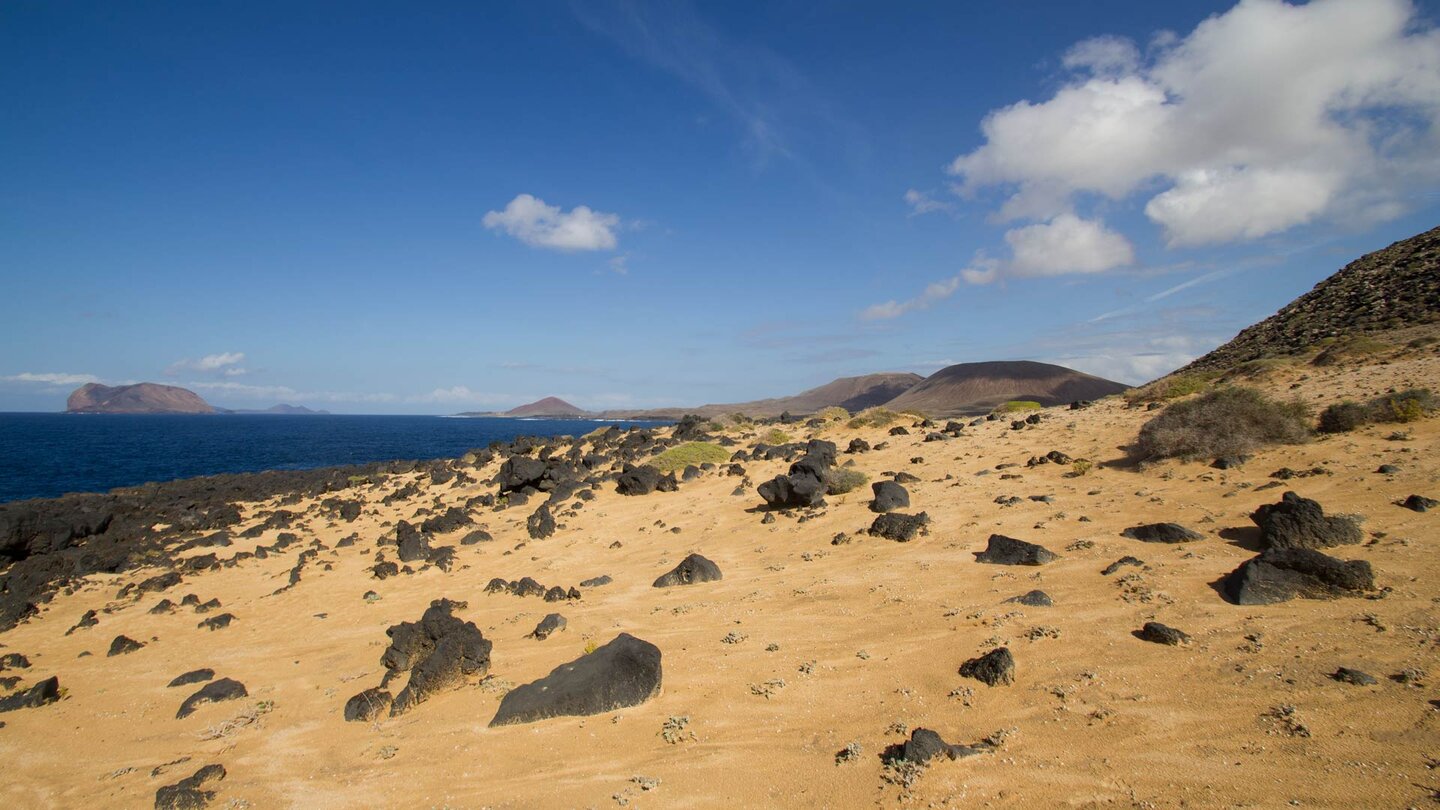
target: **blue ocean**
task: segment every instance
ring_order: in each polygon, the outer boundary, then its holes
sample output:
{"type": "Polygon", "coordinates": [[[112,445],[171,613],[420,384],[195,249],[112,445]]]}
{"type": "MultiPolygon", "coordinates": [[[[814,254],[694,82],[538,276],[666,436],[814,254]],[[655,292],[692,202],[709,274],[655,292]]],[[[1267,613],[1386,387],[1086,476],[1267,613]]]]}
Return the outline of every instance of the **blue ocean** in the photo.
{"type": "MultiPolygon", "coordinates": [[[[116,487],[205,475],[281,469],[302,469],[403,459],[422,460],[457,457],[472,449],[522,436],[582,435],[610,423],[595,421],[411,416],[157,415],[0,413],[0,502],[60,495],[71,492],[101,492],[116,487]]],[[[647,426],[666,423],[636,421],[617,424],[647,426]]]]}

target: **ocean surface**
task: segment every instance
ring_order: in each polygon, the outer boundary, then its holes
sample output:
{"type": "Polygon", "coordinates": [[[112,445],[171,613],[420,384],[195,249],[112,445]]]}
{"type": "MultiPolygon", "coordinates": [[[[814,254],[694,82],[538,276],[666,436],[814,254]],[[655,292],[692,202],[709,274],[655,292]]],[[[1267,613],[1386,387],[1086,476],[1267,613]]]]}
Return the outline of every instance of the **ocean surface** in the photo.
{"type": "MultiPolygon", "coordinates": [[[[112,488],[205,475],[281,469],[302,469],[403,459],[456,458],[471,449],[522,436],[582,435],[610,423],[587,420],[546,420],[420,416],[148,415],[29,413],[0,413],[0,502],[60,495],[69,492],[103,492],[112,488]]],[[[615,424],[648,426],[667,423],[635,421],[615,424]]]]}

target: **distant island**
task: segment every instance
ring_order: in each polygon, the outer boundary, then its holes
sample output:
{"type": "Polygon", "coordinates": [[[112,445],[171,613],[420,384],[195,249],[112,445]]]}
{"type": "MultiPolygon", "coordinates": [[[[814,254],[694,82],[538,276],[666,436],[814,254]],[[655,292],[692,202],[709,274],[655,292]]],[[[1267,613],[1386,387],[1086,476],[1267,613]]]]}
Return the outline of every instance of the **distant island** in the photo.
{"type": "Polygon", "coordinates": [[[328,415],[328,411],[287,404],[278,404],[267,409],[227,409],[213,406],[193,391],[181,387],[145,382],[121,386],[107,386],[97,383],[87,383],[68,395],[66,413],[143,414],[231,414],[254,415],[328,415]]]}
{"type": "Polygon", "coordinates": [[[463,412],[460,417],[583,419],[623,420],[628,419],[676,420],[691,414],[709,418],[739,413],[755,418],[810,415],[834,406],[854,413],[873,407],[920,412],[936,418],[983,414],[1006,402],[1020,400],[1050,406],[1101,398],[1128,390],[1127,385],[1057,365],[1030,361],[994,361],[951,365],[927,377],[907,372],[885,372],[841,378],[791,396],[737,403],[646,409],[614,409],[592,413],[552,396],[502,412],[463,412]]]}
{"type": "Polygon", "coordinates": [[[551,396],[502,412],[464,412],[456,415],[464,417],[580,419],[593,418],[597,416],[559,398],[551,396]]]}

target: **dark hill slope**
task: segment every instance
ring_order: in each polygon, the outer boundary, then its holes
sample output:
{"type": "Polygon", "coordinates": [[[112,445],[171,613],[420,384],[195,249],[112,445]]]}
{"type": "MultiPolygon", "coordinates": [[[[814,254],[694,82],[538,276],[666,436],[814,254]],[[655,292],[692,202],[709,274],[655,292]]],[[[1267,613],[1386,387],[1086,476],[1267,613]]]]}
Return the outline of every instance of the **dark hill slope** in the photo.
{"type": "Polygon", "coordinates": [[[952,365],[941,370],[885,405],[892,410],[914,410],[933,416],[966,415],[984,413],[1007,401],[1016,400],[1036,401],[1045,406],[1064,404],[1080,400],[1091,400],[1126,391],[1129,386],[1056,365],[1030,361],[995,361],[952,365]]]}

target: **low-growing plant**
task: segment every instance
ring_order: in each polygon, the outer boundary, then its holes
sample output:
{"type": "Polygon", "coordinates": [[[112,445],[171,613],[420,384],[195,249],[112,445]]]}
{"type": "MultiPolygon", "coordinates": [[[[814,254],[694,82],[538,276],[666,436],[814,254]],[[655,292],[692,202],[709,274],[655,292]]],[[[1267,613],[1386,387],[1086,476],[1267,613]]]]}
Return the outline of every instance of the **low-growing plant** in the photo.
{"type": "Polygon", "coordinates": [[[754,424],[754,420],[743,413],[737,412],[730,414],[728,418],[737,426],[746,427],[750,426],[754,424]]]}
{"type": "Polygon", "coordinates": [[[1257,390],[1238,386],[1216,389],[1193,399],[1171,405],[1142,427],[1134,448],[1141,461],[1177,458],[1188,460],[1246,455],[1269,444],[1292,444],[1306,441],[1310,435],[1308,408],[1300,401],[1283,402],[1270,399],[1257,390]]]}
{"type": "Polygon", "coordinates": [[[1005,402],[995,408],[995,412],[1004,413],[1011,413],[1038,410],[1043,407],[1039,402],[1024,400],[1014,400],[1005,402]]]}
{"type": "Polygon", "coordinates": [[[1094,463],[1090,460],[1081,458],[1073,460],[1069,474],[1070,477],[1082,477],[1093,471],[1094,463]]]}
{"type": "Polygon", "coordinates": [[[1143,402],[1164,402],[1204,391],[1219,376],[1218,372],[1190,372],[1172,375],[1131,390],[1125,393],[1126,401],[1132,404],[1143,402]]]}
{"type": "Polygon", "coordinates": [[[1361,335],[1335,341],[1326,347],[1311,361],[1313,365],[1320,366],[1334,365],[1349,359],[1356,359],[1372,356],[1393,348],[1388,344],[1367,336],[1361,335]]]}
{"type": "Polygon", "coordinates": [[[682,469],[687,466],[705,463],[722,463],[729,460],[731,454],[726,449],[717,444],[702,442],[690,442],[669,448],[655,457],[649,462],[663,473],[667,473],[682,469]]]}
{"type": "Polygon", "coordinates": [[[850,419],[851,415],[846,409],[838,406],[831,406],[821,410],[815,416],[828,422],[833,422],[844,421],[850,419]]]}
{"type": "Polygon", "coordinates": [[[760,440],[761,443],[772,445],[782,445],[791,442],[793,437],[789,434],[777,428],[773,428],[761,435],[760,440]]]}
{"type": "Polygon", "coordinates": [[[834,495],[840,495],[853,491],[869,482],[869,476],[861,471],[849,468],[837,468],[830,470],[827,476],[827,494],[834,495]]]}
{"type": "Polygon", "coordinates": [[[1350,432],[1370,422],[1370,409],[1365,405],[1349,400],[1332,404],[1323,410],[1319,417],[1318,430],[1323,433],[1333,433],[1350,432]]]}
{"type": "Polygon", "coordinates": [[[1370,402],[1372,420],[1378,422],[1411,422],[1425,417],[1436,409],[1436,400],[1430,389],[1416,388],[1378,397],[1370,402]]]}
{"type": "Polygon", "coordinates": [[[884,407],[876,406],[859,411],[848,423],[848,427],[855,429],[867,427],[888,427],[898,419],[900,415],[884,407]]]}
{"type": "Polygon", "coordinates": [[[1405,423],[1418,420],[1434,412],[1437,406],[1436,399],[1429,389],[1420,388],[1406,390],[1377,397],[1363,404],[1348,400],[1330,405],[1320,414],[1318,430],[1324,433],[1336,433],[1352,431],[1367,424],[1378,423],[1405,423]]]}

